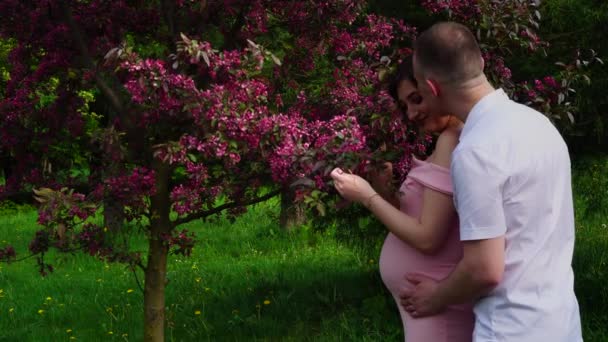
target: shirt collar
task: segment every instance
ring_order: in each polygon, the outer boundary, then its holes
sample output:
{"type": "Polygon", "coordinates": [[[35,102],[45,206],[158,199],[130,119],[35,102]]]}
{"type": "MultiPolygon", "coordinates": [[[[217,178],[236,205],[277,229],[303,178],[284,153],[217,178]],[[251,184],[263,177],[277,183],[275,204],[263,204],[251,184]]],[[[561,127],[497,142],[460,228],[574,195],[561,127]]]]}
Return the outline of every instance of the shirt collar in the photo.
{"type": "Polygon", "coordinates": [[[466,136],[488,111],[488,108],[493,107],[499,102],[504,101],[509,99],[505,92],[502,89],[498,89],[486,95],[474,105],[468,115],[462,131],[459,140],[461,140],[466,136]]]}

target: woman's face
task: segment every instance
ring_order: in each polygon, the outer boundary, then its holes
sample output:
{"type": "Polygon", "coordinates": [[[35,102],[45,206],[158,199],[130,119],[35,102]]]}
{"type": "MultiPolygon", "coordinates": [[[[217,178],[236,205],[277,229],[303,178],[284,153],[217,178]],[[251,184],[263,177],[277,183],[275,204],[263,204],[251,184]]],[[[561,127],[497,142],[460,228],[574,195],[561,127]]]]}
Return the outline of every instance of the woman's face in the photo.
{"type": "Polygon", "coordinates": [[[399,101],[399,105],[403,112],[407,114],[408,119],[415,123],[420,129],[428,133],[438,133],[444,130],[449,120],[449,116],[443,116],[431,115],[431,114],[416,86],[410,80],[402,80],[397,89],[399,101]]]}

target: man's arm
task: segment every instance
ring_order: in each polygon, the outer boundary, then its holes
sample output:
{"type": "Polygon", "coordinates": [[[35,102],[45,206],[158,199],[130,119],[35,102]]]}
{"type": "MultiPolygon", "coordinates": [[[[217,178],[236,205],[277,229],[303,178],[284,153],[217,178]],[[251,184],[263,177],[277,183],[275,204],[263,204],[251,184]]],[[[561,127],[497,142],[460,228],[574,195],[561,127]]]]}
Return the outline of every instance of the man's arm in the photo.
{"type": "Polygon", "coordinates": [[[463,242],[464,255],[454,271],[443,281],[439,285],[437,295],[440,301],[446,305],[458,304],[475,300],[487,294],[496,287],[502,278],[504,267],[504,250],[505,240],[503,236],[497,238],[463,242]]]}
{"type": "Polygon", "coordinates": [[[452,172],[457,208],[460,220],[460,235],[463,246],[463,258],[449,276],[440,282],[420,275],[408,275],[408,281],[415,286],[406,286],[401,296],[404,308],[414,316],[425,316],[439,312],[448,305],[474,300],[489,293],[501,280],[504,272],[506,222],[503,204],[503,187],[507,179],[505,168],[493,159],[493,154],[481,148],[468,148],[453,155],[452,172]]]}
{"type": "Polygon", "coordinates": [[[467,241],[463,242],[464,246],[464,256],[452,273],[445,279],[439,282],[418,274],[410,274],[405,278],[416,287],[402,291],[401,302],[405,309],[414,317],[422,317],[438,313],[446,307],[451,305],[474,301],[486,295],[498,285],[502,278],[504,267],[504,236],[496,238],[483,240],[467,241]]]}

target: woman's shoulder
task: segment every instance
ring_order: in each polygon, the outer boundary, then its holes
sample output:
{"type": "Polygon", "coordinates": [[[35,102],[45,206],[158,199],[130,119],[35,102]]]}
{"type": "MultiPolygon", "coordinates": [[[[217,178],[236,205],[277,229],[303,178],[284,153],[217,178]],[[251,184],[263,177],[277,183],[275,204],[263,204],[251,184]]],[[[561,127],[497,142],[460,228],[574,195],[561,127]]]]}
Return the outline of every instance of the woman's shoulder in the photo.
{"type": "Polygon", "coordinates": [[[458,143],[461,129],[459,128],[449,128],[442,132],[439,136],[436,143],[435,150],[433,153],[433,158],[432,163],[436,164],[443,167],[448,168],[450,167],[451,159],[452,154],[458,143]]]}

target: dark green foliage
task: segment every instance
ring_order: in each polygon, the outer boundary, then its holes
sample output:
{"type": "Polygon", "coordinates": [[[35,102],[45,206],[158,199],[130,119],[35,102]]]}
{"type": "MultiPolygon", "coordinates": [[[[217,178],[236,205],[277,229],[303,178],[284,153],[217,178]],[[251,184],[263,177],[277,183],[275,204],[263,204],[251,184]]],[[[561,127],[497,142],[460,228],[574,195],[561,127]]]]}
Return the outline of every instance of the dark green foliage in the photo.
{"type": "MultiPolygon", "coordinates": [[[[587,50],[594,49],[604,61],[608,61],[608,36],[606,29],[606,23],[608,23],[608,2],[597,0],[548,0],[543,2],[542,10],[544,17],[541,26],[541,34],[549,40],[551,44],[550,54],[559,59],[561,55],[566,55],[561,58],[570,58],[573,49],[587,50]]],[[[608,97],[606,93],[608,86],[608,66],[597,63],[591,67],[588,73],[591,79],[591,86],[582,88],[579,92],[576,103],[579,109],[577,117],[578,125],[577,136],[570,137],[569,142],[574,152],[589,151],[602,151],[608,148],[608,97]]]]}
{"type": "Polygon", "coordinates": [[[575,196],[575,206],[577,210],[576,215],[580,218],[586,218],[590,216],[608,217],[608,156],[604,154],[594,156],[588,156],[576,159],[573,163],[573,189],[575,196]]]}

